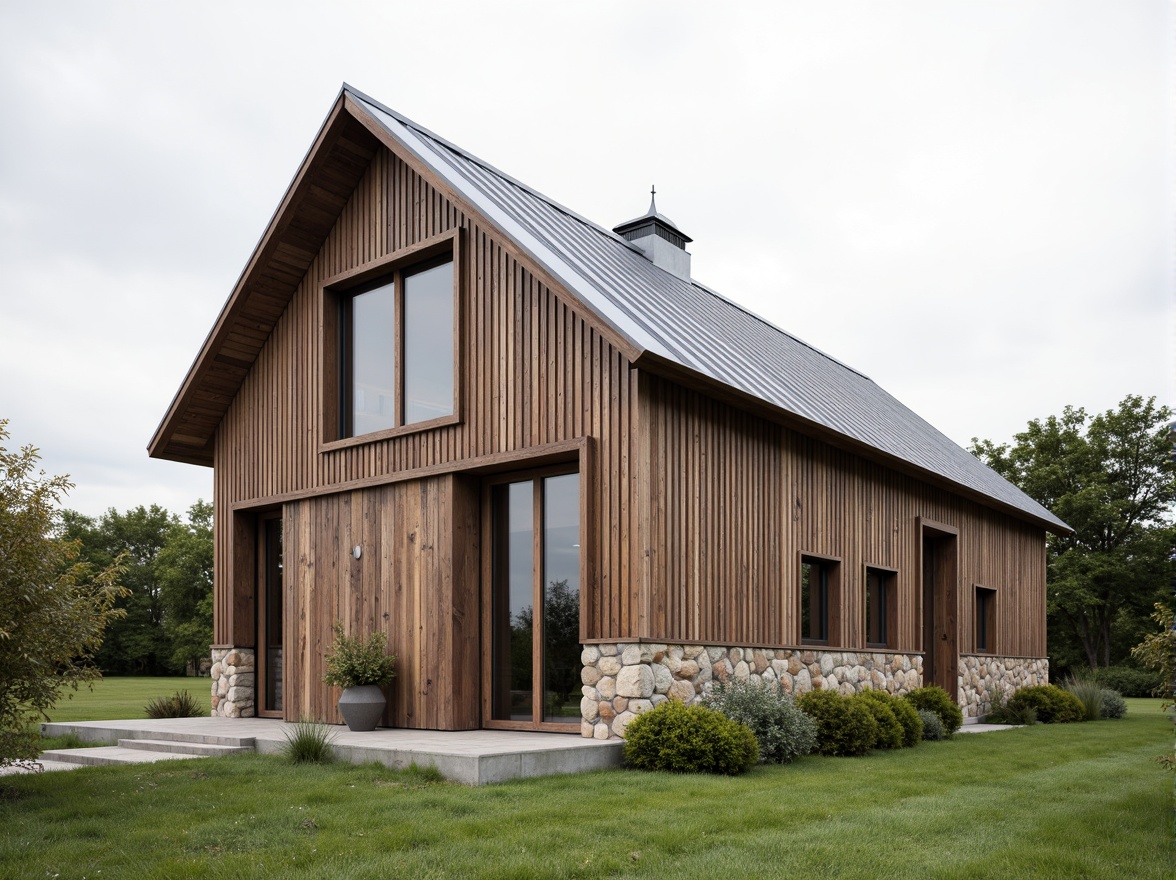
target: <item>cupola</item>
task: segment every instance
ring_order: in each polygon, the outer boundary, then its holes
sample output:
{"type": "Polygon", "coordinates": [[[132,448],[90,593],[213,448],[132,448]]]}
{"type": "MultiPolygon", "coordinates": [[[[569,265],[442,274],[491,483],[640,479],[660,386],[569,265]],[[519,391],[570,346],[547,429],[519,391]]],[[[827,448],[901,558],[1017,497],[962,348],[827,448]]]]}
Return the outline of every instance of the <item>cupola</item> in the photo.
{"type": "Polygon", "coordinates": [[[646,257],[659,267],[687,281],[691,278],[690,266],[692,257],[685,249],[685,244],[693,240],[678,229],[670,219],[656,211],[656,189],[651,187],[651,204],[646,214],[616,226],[613,231],[640,248],[646,257]]]}

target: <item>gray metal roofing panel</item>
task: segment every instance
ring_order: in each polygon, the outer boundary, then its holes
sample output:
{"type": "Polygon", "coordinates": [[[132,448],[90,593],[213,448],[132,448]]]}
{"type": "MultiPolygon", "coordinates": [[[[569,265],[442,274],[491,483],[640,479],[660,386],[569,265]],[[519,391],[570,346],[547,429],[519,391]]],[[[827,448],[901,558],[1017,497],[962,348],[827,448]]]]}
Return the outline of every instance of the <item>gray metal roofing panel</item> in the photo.
{"type": "Polygon", "coordinates": [[[708,289],[657,268],[634,247],[614,233],[584,219],[365,96],[350,92],[374,117],[564,284],[637,346],[895,458],[1069,531],[1066,524],[891,396],[872,380],[708,289]]]}

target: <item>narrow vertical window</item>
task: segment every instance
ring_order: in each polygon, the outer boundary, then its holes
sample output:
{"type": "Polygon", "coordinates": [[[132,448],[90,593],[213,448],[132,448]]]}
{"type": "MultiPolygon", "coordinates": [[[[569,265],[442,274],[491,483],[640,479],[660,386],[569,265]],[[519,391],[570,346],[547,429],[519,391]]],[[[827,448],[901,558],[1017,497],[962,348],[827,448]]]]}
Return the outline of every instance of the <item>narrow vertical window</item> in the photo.
{"type": "Polygon", "coordinates": [[[995,653],[995,605],[996,591],[982,587],[975,587],[975,652],[980,653],[995,653]]]}
{"type": "Polygon", "coordinates": [[[350,436],[357,436],[396,426],[396,365],[395,361],[396,315],[395,286],[392,281],[352,296],[343,301],[346,360],[343,365],[346,402],[344,434],[350,436]]]}
{"type": "Polygon", "coordinates": [[[895,596],[896,572],[875,568],[866,568],[865,609],[866,641],[868,647],[891,647],[895,596]]]}
{"type": "Polygon", "coordinates": [[[449,262],[404,276],[404,424],[411,424],[453,414],[454,397],[454,331],[453,262],[449,262]]]}
{"type": "Polygon", "coordinates": [[[838,601],[838,567],[837,561],[802,555],[800,566],[800,597],[801,643],[827,644],[832,640],[837,641],[838,601]]]}

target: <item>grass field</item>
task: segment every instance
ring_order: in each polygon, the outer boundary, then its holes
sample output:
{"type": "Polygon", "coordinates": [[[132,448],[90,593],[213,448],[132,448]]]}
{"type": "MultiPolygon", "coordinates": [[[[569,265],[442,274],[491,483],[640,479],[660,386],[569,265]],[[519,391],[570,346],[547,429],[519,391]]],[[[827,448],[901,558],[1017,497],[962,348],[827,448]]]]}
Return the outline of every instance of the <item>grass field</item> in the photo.
{"type": "Polygon", "coordinates": [[[210,710],[210,682],[209,678],[187,677],[109,677],[95,682],[92,690],[83,685],[77,692],[69,691],[49,714],[51,721],[62,722],[96,720],[139,719],[147,717],[143,708],[153,698],[169,696],[180,690],[186,690],[201,701],[206,715],[210,710]]]}
{"type": "Polygon", "coordinates": [[[691,878],[798,877],[847,878],[1171,878],[1173,777],[1153,760],[1170,746],[1172,729],[1155,700],[1131,700],[1127,719],[958,736],[956,740],[854,759],[808,757],[790,767],[761,767],[736,779],[614,771],[519,781],[473,789],[371,765],[289,766],[275,757],[251,756],[0,778],[0,877],[268,878],[601,877],[691,878]]]}

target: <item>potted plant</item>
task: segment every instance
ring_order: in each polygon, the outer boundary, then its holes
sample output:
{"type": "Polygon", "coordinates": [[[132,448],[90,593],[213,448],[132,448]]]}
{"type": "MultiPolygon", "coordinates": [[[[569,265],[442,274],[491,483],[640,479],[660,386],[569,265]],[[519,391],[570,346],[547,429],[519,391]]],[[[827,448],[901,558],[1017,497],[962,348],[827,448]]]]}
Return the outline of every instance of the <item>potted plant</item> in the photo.
{"type": "Polygon", "coordinates": [[[344,688],[337,705],[349,729],[353,731],[373,731],[383,712],[387,700],[381,688],[390,683],[394,676],[395,656],[387,653],[387,634],[382,632],[374,632],[365,640],[345,635],[341,621],[334,624],[335,643],[325,658],[326,664],[325,684],[344,688]]]}

